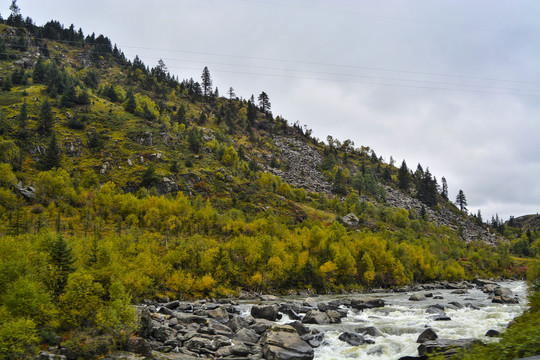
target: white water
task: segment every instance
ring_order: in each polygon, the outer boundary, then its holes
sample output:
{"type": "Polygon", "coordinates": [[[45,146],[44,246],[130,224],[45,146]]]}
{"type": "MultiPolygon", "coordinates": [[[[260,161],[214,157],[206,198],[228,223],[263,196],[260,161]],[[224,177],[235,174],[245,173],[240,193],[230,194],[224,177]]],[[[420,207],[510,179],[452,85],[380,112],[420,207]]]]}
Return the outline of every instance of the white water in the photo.
{"type": "MultiPolygon", "coordinates": [[[[502,331],[510,321],[521,314],[527,308],[527,287],[523,281],[499,282],[501,286],[510,288],[520,299],[520,303],[509,305],[492,303],[487,294],[476,288],[470,289],[466,295],[451,294],[452,290],[440,290],[426,291],[443,297],[443,299],[428,298],[422,301],[409,301],[410,293],[385,293],[339,296],[319,296],[314,299],[317,303],[329,301],[340,298],[382,298],[386,303],[385,307],[361,311],[349,309],[347,317],[343,318],[341,324],[321,325],[308,325],[310,329],[317,329],[325,334],[323,344],[315,350],[315,360],[365,359],[370,360],[395,360],[405,356],[418,356],[416,339],[429,326],[437,333],[439,339],[453,339],[476,338],[486,342],[498,340],[484,336],[489,329],[502,331]],[[374,326],[382,335],[374,338],[375,344],[366,344],[359,346],[352,346],[337,339],[344,330],[354,332],[356,328],[374,326]],[[443,305],[451,321],[433,321],[433,314],[426,314],[426,308],[435,304],[443,305]],[[469,303],[477,307],[477,310],[467,307],[455,311],[446,306],[454,301],[464,305],[469,303]]],[[[249,314],[251,304],[244,303],[241,309],[244,316],[249,314]]],[[[283,325],[292,321],[284,314],[279,323],[283,325]]],[[[290,300],[306,300],[296,297],[290,300]]]]}
{"type": "MultiPolygon", "coordinates": [[[[429,326],[438,334],[439,338],[451,339],[470,338],[477,338],[486,341],[497,341],[493,339],[485,337],[485,333],[491,329],[499,331],[503,330],[510,321],[521,314],[526,309],[526,286],[524,282],[505,282],[500,285],[508,287],[520,298],[520,304],[510,305],[494,304],[488,299],[488,295],[477,289],[470,289],[468,294],[461,295],[451,294],[452,290],[434,290],[433,295],[441,295],[444,299],[432,299],[416,302],[408,300],[411,293],[391,293],[375,294],[374,297],[383,298],[386,303],[385,307],[358,312],[350,309],[347,317],[342,319],[342,324],[318,326],[309,325],[325,332],[325,341],[319,348],[315,349],[315,359],[319,360],[358,359],[398,359],[404,356],[418,356],[416,339],[429,326]],[[383,335],[372,339],[376,343],[353,347],[337,338],[344,331],[354,331],[357,327],[375,326],[383,335]],[[434,321],[431,314],[426,314],[425,309],[432,304],[440,304],[444,306],[451,321],[434,321]],[[478,310],[467,307],[455,311],[445,307],[450,301],[456,301],[462,304],[470,303],[478,307],[478,310]]],[[[316,301],[328,301],[336,297],[320,296],[316,301]]],[[[288,319],[282,319],[281,323],[286,323],[288,319]]]]}

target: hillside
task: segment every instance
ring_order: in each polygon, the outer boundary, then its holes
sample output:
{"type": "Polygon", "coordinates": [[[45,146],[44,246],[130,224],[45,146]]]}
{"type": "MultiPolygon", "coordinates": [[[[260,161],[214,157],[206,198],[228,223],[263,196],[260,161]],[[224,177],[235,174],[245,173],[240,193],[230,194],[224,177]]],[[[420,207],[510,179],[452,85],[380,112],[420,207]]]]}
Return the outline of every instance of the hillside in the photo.
{"type": "MultiPolygon", "coordinates": [[[[270,100],[263,90],[257,98],[243,99],[230,90],[225,98],[212,87],[210,71],[205,67],[200,83],[192,79],[181,80],[170,74],[162,60],[152,69],[136,58],[131,62],[105,36],[86,35],[53,21],[41,27],[12,17],[0,26],[0,220],[0,288],[7,290],[0,298],[0,340],[10,354],[33,352],[37,343],[52,344],[76,337],[72,331],[106,333],[120,343],[135,330],[131,302],[141,300],[237,296],[243,292],[293,293],[299,290],[321,293],[356,291],[379,287],[394,287],[427,281],[522,276],[527,269],[509,255],[520,238],[483,223],[481,218],[461,212],[448,198],[444,184],[440,189],[434,176],[419,165],[414,173],[404,163],[399,168],[380,159],[372,148],[330,138],[325,143],[311,136],[311,132],[272,114],[270,100]],[[5,333],[12,333],[18,342],[6,341],[5,333]]],[[[526,243],[529,256],[535,256],[539,238],[535,232],[526,243]]]]}

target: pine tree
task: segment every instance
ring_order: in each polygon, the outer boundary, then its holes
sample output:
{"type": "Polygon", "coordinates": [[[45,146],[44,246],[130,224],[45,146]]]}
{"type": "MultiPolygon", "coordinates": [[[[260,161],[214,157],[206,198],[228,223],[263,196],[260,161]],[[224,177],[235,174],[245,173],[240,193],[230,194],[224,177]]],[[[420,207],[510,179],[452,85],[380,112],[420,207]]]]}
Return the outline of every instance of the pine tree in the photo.
{"type": "Polygon", "coordinates": [[[45,99],[41,106],[39,119],[38,120],[38,126],[37,130],[40,135],[50,135],[52,131],[53,121],[53,114],[51,106],[48,100],[49,99],[45,99]]]}
{"type": "Polygon", "coordinates": [[[466,209],[467,203],[467,201],[465,196],[462,190],[460,189],[457,196],[456,197],[456,203],[459,207],[462,212],[467,212],[467,207],[466,209]]]}
{"type": "Polygon", "coordinates": [[[32,75],[33,82],[34,84],[38,84],[43,83],[43,82],[45,78],[45,69],[44,65],[43,58],[44,57],[40,56],[37,61],[34,67],[32,75]]]}
{"type": "Polygon", "coordinates": [[[45,156],[42,160],[41,165],[41,169],[46,171],[51,169],[60,167],[60,149],[57,143],[55,134],[53,133],[49,141],[45,156]]]}
{"type": "Polygon", "coordinates": [[[403,160],[402,164],[399,170],[398,171],[398,185],[400,189],[407,191],[409,190],[410,182],[409,171],[406,164],[405,160],[403,160]]]}
{"type": "Polygon", "coordinates": [[[448,187],[447,182],[445,178],[446,177],[442,177],[441,182],[442,180],[442,188],[441,195],[447,202],[448,200],[448,187]]]}
{"type": "Polygon", "coordinates": [[[54,276],[50,279],[52,283],[52,289],[55,294],[58,295],[62,292],[67,282],[69,274],[75,270],[73,265],[75,261],[72,251],[63,235],[57,235],[56,237],[50,245],[49,250],[49,255],[50,259],[49,261],[53,267],[53,272],[54,276]]]}
{"type": "Polygon", "coordinates": [[[21,130],[25,130],[27,126],[28,116],[28,107],[26,101],[27,100],[24,100],[20,110],[19,114],[17,118],[20,131],[21,130]]]}
{"type": "Polygon", "coordinates": [[[262,112],[268,114],[271,108],[271,103],[270,103],[268,95],[263,91],[258,97],[259,102],[259,106],[262,112]]]}
{"type": "Polygon", "coordinates": [[[210,96],[212,92],[212,81],[208,67],[205,66],[202,73],[201,77],[202,81],[202,88],[204,97],[210,96]]]}
{"type": "Polygon", "coordinates": [[[136,100],[132,89],[129,89],[127,94],[126,96],[127,100],[125,108],[126,111],[133,114],[135,113],[137,106],[136,100]]]}

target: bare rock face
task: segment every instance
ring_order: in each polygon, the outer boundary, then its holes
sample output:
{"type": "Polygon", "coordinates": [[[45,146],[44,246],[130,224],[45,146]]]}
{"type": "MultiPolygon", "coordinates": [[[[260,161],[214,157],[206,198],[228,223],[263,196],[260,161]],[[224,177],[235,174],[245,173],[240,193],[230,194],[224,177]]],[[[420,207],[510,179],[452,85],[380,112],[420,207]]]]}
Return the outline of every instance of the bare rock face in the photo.
{"type": "Polygon", "coordinates": [[[319,192],[331,194],[331,184],[326,179],[324,175],[316,168],[323,160],[322,155],[316,150],[310,146],[304,141],[292,137],[274,136],[274,144],[280,149],[282,160],[286,162],[289,166],[286,170],[268,168],[268,171],[279,176],[286,182],[295,187],[300,187],[309,192],[319,192]]]}

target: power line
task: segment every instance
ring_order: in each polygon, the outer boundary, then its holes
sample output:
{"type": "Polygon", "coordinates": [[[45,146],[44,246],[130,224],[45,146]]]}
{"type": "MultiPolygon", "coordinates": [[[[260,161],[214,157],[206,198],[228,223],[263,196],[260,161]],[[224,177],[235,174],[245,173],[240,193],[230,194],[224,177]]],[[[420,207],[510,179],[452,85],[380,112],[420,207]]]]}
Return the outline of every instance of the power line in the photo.
{"type": "Polygon", "coordinates": [[[377,18],[386,20],[406,22],[454,28],[466,30],[472,30],[501,33],[511,35],[524,35],[534,37],[539,37],[539,34],[526,32],[514,31],[486,28],[476,26],[450,23],[419,19],[415,19],[400,17],[382,15],[370,13],[354,11],[329,8],[320,8],[311,6],[287,3],[282,3],[274,1],[264,1],[242,0],[235,0],[240,2],[255,3],[273,5],[295,8],[306,9],[328,13],[338,13],[353,16],[358,16],[372,18],[377,18]]]}
{"type": "MultiPolygon", "coordinates": [[[[266,70],[280,71],[297,72],[321,75],[342,76],[349,77],[364,78],[380,80],[384,80],[408,82],[416,83],[455,86],[471,87],[515,91],[523,91],[540,92],[540,89],[509,88],[485,85],[451,83],[435,81],[421,80],[410,79],[394,78],[375,76],[346,73],[338,73],[319,71],[314,71],[298,69],[280,68],[262,66],[252,65],[236,64],[213,62],[172,58],[168,58],[150,57],[146,56],[146,58],[157,59],[172,61],[176,61],[197,63],[229,66],[254,68],[266,70]]],[[[168,66],[168,67],[177,69],[177,67],[172,67],[168,66]]],[[[283,75],[287,77],[291,75],[283,75]]]]}
{"type": "MultiPolygon", "coordinates": [[[[157,48],[127,45],[119,46],[117,43],[118,49],[123,48],[144,50],[170,52],[197,55],[215,56],[251,60],[290,63],[305,65],[312,65],[339,68],[355,69],[380,71],[409,74],[456,78],[478,80],[517,83],[540,85],[540,82],[535,81],[519,80],[506,79],[456,74],[451,74],[394,69],[390,68],[372,67],[356,65],[329,63],[308,61],[304,61],[289,59],[284,59],[260,57],[210,52],[202,52],[183,50],[157,48]]],[[[70,44],[71,43],[80,44],[80,41],[58,40],[53,40],[45,38],[34,38],[40,40],[47,40],[70,44]]]]}

